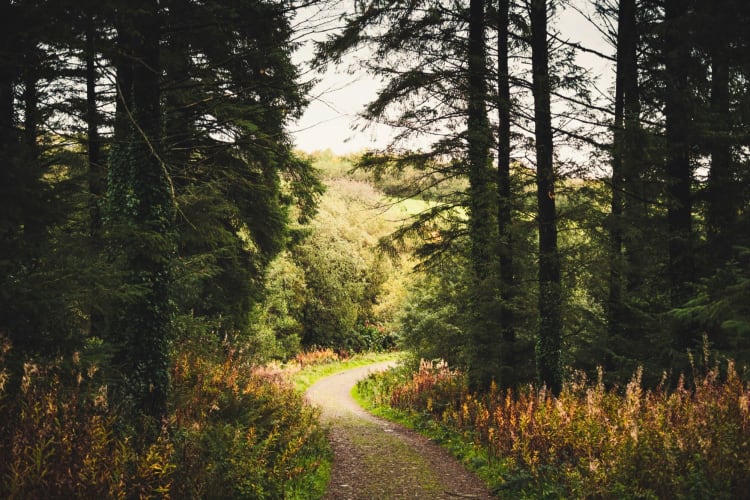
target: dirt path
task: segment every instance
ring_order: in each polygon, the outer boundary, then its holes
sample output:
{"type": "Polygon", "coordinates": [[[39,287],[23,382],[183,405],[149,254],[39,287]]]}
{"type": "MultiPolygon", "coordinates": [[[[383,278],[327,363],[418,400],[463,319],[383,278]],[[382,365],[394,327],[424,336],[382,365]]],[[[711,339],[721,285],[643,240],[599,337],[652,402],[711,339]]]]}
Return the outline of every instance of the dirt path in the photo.
{"type": "Polygon", "coordinates": [[[400,426],[375,417],[366,412],[352,399],[350,392],[356,381],[364,377],[370,372],[387,368],[393,362],[385,362],[354,369],[325,378],[310,387],[306,393],[309,400],[321,407],[323,420],[330,425],[330,438],[334,453],[334,461],[326,500],[440,499],[472,498],[483,499],[493,498],[480,481],[468,472],[443,449],[415,433],[400,426]]]}

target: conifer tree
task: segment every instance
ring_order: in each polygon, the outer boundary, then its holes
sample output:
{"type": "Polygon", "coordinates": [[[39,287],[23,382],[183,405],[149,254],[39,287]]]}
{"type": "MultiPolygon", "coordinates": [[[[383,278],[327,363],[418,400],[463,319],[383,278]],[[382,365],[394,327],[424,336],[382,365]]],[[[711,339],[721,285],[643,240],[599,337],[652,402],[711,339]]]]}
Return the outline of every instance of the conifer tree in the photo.
{"type": "MultiPolygon", "coordinates": [[[[665,95],[664,109],[666,146],[666,179],[668,196],[669,270],[670,301],[673,308],[683,304],[689,296],[688,284],[694,278],[692,211],[692,196],[691,192],[692,172],[690,156],[690,113],[691,105],[688,72],[691,62],[689,58],[690,45],[685,41],[685,30],[688,12],[687,3],[681,0],[666,0],[664,18],[664,41],[663,50],[665,65],[667,91],[665,95]]],[[[690,342],[683,338],[677,342],[682,347],[690,347],[690,342]]]]}
{"type": "Polygon", "coordinates": [[[264,269],[286,243],[289,203],[298,203],[297,215],[302,219],[311,216],[321,187],[309,162],[295,156],[285,128],[288,119],[299,115],[305,104],[306,85],[299,84],[297,70],[291,62],[292,33],[286,4],[249,0],[238,3],[231,8],[216,2],[208,5],[186,0],[170,0],[165,18],[163,53],[164,81],[165,161],[173,178],[178,206],[178,282],[175,297],[181,309],[214,324],[218,335],[232,338],[248,329],[249,309],[262,298],[264,269]]]}
{"type": "Polygon", "coordinates": [[[122,263],[128,284],[138,289],[137,294],[121,306],[109,331],[109,339],[117,346],[114,360],[122,378],[118,388],[119,394],[134,410],[155,418],[161,417],[166,409],[168,385],[168,344],[172,312],[169,300],[170,268],[173,254],[174,206],[170,183],[161,155],[161,129],[160,86],[161,68],[159,56],[159,8],[157,0],[142,0],[120,7],[117,27],[120,58],[117,67],[117,124],[108,168],[107,205],[111,251],[122,263]]]}
{"type": "Polygon", "coordinates": [[[513,203],[511,187],[511,128],[512,106],[510,88],[509,54],[510,22],[510,0],[498,0],[497,35],[497,76],[498,140],[498,193],[499,197],[498,212],[498,230],[500,261],[500,290],[502,314],[501,319],[503,340],[506,344],[503,351],[511,351],[516,337],[513,306],[516,284],[514,266],[514,256],[512,226],[513,221],[512,212],[513,203]]]}
{"type": "Polygon", "coordinates": [[[490,150],[492,138],[487,111],[487,84],[488,76],[485,35],[485,3],[480,0],[472,0],[469,5],[469,26],[467,80],[467,127],[466,132],[469,190],[469,236],[471,244],[471,261],[474,274],[474,302],[471,306],[477,316],[471,325],[472,339],[469,373],[473,386],[488,388],[493,379],[498,380],[502,351],[501,326],[499,322],[501,311],[496,296],[498,285],[498,228],[496,220],[498,213],[496,182],[490,166],[490,150]]]}
{"type": "Polygon", "coordinates": [[[534,108],[534,116],[536,156],[536,174],[539,238],[539,310],[540,322],[537,343],[537,363],[540,380],[554,393],[559,393],[562,387],[561,344],[562,334],[560,260],[557,243],[557,218],[555,200],[555,175],[553,161],[553,140],[550,104],[550,82],[547,31],[547,19],[549,12],[546,0],[530,0],[527,4],[530,19],[534,108]]]}

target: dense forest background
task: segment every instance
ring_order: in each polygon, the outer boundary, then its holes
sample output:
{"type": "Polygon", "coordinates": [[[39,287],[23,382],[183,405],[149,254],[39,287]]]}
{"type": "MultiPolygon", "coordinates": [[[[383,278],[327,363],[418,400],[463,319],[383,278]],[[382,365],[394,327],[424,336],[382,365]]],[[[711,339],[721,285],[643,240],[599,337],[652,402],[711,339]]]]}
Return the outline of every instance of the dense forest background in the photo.
{"type": "Polygon", "coordinates": [[[269,360],[286,361],[315,346],[345,352],[401,347],[419,358],[444,359],[465,371],[474,391],[539,382],[558,395],[574,370],[602,374],[607,386],[624,385],[641,366],[644,385],[671,384],[709,359],[733,359],[742,370],[750,360],[750,191],[749,6],[736,0],[711,2],[670,0],[358,2],[317,45],[314,67],[335,64],[360,47],[371,51],[364,68],[385,83],[361,118],[390,125],[396,132],[392,145],[346,158],[296,152],[287,127],[305,108],[312,84],[292,62],[292,53],[333,5],[324,1],[230,1],[154,0],[89,2],[4,0],[0,8],[6,27],[0,34],[0,325],[2,372],[3,455],[8,456],[0,491],[23,497],[56,485],[74,496],[137,490],[198,496],[237,487],[228,496],[273,497],[306,487],[305,471],[323,440],[312,413],[293,392],[256,373],[269,360]],[[580,8],[610,45],[588,48],[568,41],[556,30],[557,11],[580,8]],[[576,63],[580,53],[600,58],[615,69],[611,84],[592,77],[576,63]],[[225,481],[262,457],[266,464],[257,477],[225,481]],[[73,466],[47,469],[45,457],[73,466]]]}
{"type": "Polygon", "coordinates": [[[747,39],[735,22],[748,14],[743,6],[732,4],[706,6],[699,2],[474,2],[455,10],[433,2],[363,3],[342,32],[320,45],[320,61],[338,61],[351,50],[367,46],[374,54],[363,63],[386,84],[363,113],[363,119],[392,125],[398,132],[389,148],[364,155],[357,165],[379,177],[410,170],[420,174],[401,181],[403,197],[422,196],[431,188],[434,204],[395,234],[393,242],[407,235],[416,236],[419,255],[433,282],[419,291],[424,302],[401,332],[422,356],[443,357],[468,369],[474,387],[488,387],[492,379],[505,388],[536,378],[558,393],[566,366],[591,372],[602,365],[609,383],[623,383],[642,365],[649,385],[688,371],[704,348],[746,363],[747,226],[747,39]],[[600,30],[605,47],[585,47],[567,40],[556,28],[557,12],[576,9],[600,30]],[[582,53],[613,67],[614,79],[606,81],[577,64],[582,53]],[[436,326],[420,322],[444,309],[436,326]]]}

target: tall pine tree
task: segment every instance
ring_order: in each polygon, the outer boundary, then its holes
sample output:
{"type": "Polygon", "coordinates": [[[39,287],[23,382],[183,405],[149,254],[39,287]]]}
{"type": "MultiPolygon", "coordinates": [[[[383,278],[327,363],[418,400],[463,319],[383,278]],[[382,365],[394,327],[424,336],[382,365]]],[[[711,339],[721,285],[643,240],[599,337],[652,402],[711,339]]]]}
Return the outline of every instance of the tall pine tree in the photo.
{"type": "Polygon", "coordinates": [[[555,201],[555,174],[553,160],[553,138],[550,103],[551,94],[547,32],[547,22],[549,10],[546,0],[530,0],[527,4],[530,19],[534,109],[534,116],[536,156],[537,216],[539,231],[539,312],[540,320],[537,344],[537,363],[540,380],[554,393],[559,393],[562,387],[561,342],[562,333],[560,260],[557,239],[557,217],[555,201]]]}
{"type": "Polygon", "coordinates": [[[160,15],[158,0],[142,0],[122,5],[118,13],[117,111],[115,134],[110,152],[107,193],[107,221],[112,254],[121,261],[128,283],[137,291],[118,311],[108,333],[110,340],[117,346],[114,361],[123,379],[117,389],[124,401],[136,411],[155,418],[161,417],[165,411],[168,388],[168,344],[172,312],[169,300],[170,268],[173,255],[174,205],[170,182],[162,157],[160,91],[161,66],[159,57],[160,15]]]}

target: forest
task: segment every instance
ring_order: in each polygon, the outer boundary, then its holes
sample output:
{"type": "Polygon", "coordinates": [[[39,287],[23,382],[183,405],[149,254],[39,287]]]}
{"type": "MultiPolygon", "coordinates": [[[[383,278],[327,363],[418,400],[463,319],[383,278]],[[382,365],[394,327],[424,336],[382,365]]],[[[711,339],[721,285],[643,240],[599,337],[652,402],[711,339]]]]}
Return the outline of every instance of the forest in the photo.
{"type": "Polygon", "coordinates": [[[0,457],[0,497],[16,498],[321,498],[331,453],[317,414],[288,380],[288,372],[366,352],[403,351],[407,360],[399,371],[368,380],[361,389],[373,402],[485,451],[473,458],[498,496],[538,498],[740,498],[750,494],[750,35],[750,3],[736,0],[236,0],[1,0],[0,63],[0,457]],[[316,74],[348,63],[383,83],[359,117],[363,126],[384,125],[394,131],[389,145],[345,156],[296,149],[291,130],[313,98],[316,74]],[[560,18],[571,11],[600,34],[602,43],[590,46],[563,35],[560,18]],[[294,59],[307,40],[315,47],[309,61],[294,59]],[[609,69],[597,76],[584,59],[609,69]]]}

